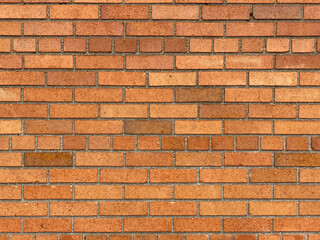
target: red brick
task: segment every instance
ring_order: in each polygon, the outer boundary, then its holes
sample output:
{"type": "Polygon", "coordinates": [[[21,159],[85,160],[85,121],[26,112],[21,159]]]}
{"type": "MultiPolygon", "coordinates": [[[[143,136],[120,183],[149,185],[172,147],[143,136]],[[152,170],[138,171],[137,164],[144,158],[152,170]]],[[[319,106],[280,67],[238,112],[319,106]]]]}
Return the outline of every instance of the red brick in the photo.
{"type": "Polygon", "coordinates": [[[64,41],[64,51],[67,52],[86,52],[86,39],[72,38],[65,38],[64,41]]]}
{"type": "Polygon", "coordinates": [[[72,89],[68,89],[56,88],[55,89],[51,88],[41,88],[43,89],[35,88],[25,88],[24,91],[24,101],[29,102],[27,101],[38,102],[71,102],[72,100],[72,89]]]}
{"type": "Polygon", "coordinates": [[[213,136],[212,139],[212,150],[233,150],[234,148],[234,137],[226,136],[213,136]]]}
{"type": "MultiPolygon", "coordinates": [[[[0,232],[20,232],[21,230],[21,219],[13,218],[7,218],[5,219],[0,219],[0,232]]],[[[24,232],[26,232],[25,229],[24,232]]]]}
{"type": "Polygon", "coordinates": [[[287,215],[296,215],[297,211],[297,203],[293,202],[250,202],[249,209],[250,216],[251,215],[255,215],[253,216],[259,215],[263,216],[268,215],[282,215],[280,216],[287,215]]]}
{"type": "Polygon", "coordinates": [[[98,207],[97,203],[91,202],[51,202],[50,205],[50,216],[92,216],[97,215],[98,211],[98,207]]]}
{"type": "Polygon", "coordinates": [[[128,102],[172,102],[173,100],[173,93],[172,89],[159,88],[155,89],[156,88],[150,89],[136,88],[134,89],[126,89],[125,94],[125,101],[128,102]]]}
{"type": "Polygon", "coordinates": [[[212,50],[212,40],[210,39],[203,39],[194,38],[190,39],[190,52],[211,52],[212,50]]]}
{"type": "Polygon", "coordinates": [[[150,117],[153,118],[196,118],[197,116],[197,106],[195,105],[187,105],[177,104],[175,105],[150,105],[150,117]]]}
{"type": "Polygon", "coordinates": [[[135,138],[130,136],[114,136],[113,139],[113,150],[134,150],[135,146],[135,138]]]}
{"type": "Polygon", "coordinates": [[[288,52],[289,50],[289,39],[286,39],[268,38],[266,44],[266,48],[267,52],[288,52]]]}
{"type": "MultiPolygon", "coordinates": [[[[11,40],[8,38],[4,38],[6,39],[0,39],[0,51],[3,52],[10,52],[11,46],[11,40]]],[[[24,43],[24,41],[21,42],[24,43]]]]}
{"type": "Polygon", "coordinates": [[[307,52],[314,52],[315,48],[314,49],[315,44],[315,40],[313,39],[292,39],[292,52],[296,52],[300,53],[307,52]]]}
{"type": "Polygon", "coordinates": [[[187,142],[188,150],[209,150],[210,146],[210,137],[188,137],[187,142]]]}
{"type": "Polygon", "coordinates": [[[12,136],[12,149],[15,150],[34,150],[35,148],[35,137],[33,136],[12,136]]]}
{"type": "Polygon", "coordinates": [[[83,136],[63,136],[63,149],[74,150],[78,150],[85,149],[86,145],[86,138],[83,136]]]}
{"type": "Polygon", "coordinates": [[[88,139],[88,149],[93,150],[103,150],[110,149],[111,141],[109,136],[89,136],[88,139]]]}
{"type": "Polygon", "coordinates": [[[222,132],[222,122],[220,121],[200,120],[192,121],[175,120],[175,134],[221,134],[222,132]]]}
{"type": "Polygon", "coordinates": [[[246,73],[244,72],[220,72],[217,71],[213,72],[199,72],[199,85],[219,85],[217,86],[224,85],[246,85],[246,73]]]}
{"type": "Polygon", "coordinates": [[[320,156],[316,153],[275,153],[274,159],[274,163],[276,167],[286,166],[290,167],[309,166],[318,166],[319,164],[319,160],[320,156]]]}
{"type": "Polygon", "coordinates": [[[282,231],[318,231],[320,230],[319,226],[320,220],[319,218],[278,218],[274,220],[274,225],[273,230],[277,232],[282,231]]]}
{"type": "Polygon", "coordinates": [[[24,133],[27,134],[71,134],[72,132],[72,121],[64,120],[25,120],[24,123],[24,133]]]}
{"type": "Polygon", "coordinates": [[[249,83],[250,85],[261,86],[259,85],[266,86],[296,86],[297,84],[297,73],[293,72],[250,72],[249,77],[249,83]]]}
{"type": "Polygon", "coordinates": [[[61,140],[60,136],[38,136],[38,141],[37,139],[38,145],[38,149],[39,149],[46,150],[44,149],[51,150],[56,150],[60,149],[61,145],[61,140]]]}
{"type": "Polygon", "coordinates": [[[271,134],[272,132],[272,122],[270,121],[225,121],[225,126],[224,133],[227,134],[271,134]]]}
{"type": "Polygon", "coordinates": [[[271,136],[262,136],[261,139],[261,149],[264,150],[283,150],[283,137],[271,136]]]}
{"type": "Polygon", "coordinates": [[[196,170],[190,169],[186,170],[182,169],[151,169],[150,172],[150,182],[164,183],[175,182],[197,182],[197,174],[196,170]]]}
{"type": "Polygon", "coordinates": [[[274,130],[275,134],[319,134],[320,130],[319,129],[320,124],[316,121],[275,121],[274,124],[274,130]]]}
{"type": "Polygon", "coordinates": [[[22,186],[0,186],[0,199],[5,199],[9,200],[17,199],[21,199],[22,194],[21,187],[22,186]]]}
{"type": "Polygon", "coordinates": [[[162,149],[169,150],[184,150],[185,148],[185,138],[183,137],[178,137],[172,136],[174,137],[168,136],[163,136],[161,139],[161,145],[162,149]]]}
{"type": "Polygon", "coordinates": [[[43,5],[1,5],[0,8],[0,18],[7,19],[45,19],[46,17],[46,7],[43,5]]]}
{"type": "Polygon", "coordinates": [[[140,41],[140,52],[161,52],[162,48],[162,39],[158,38],[141,38],[140,41]]]}
{"type": "Polygon", "coordinates": [[[80,89],[75,89],[74,94],[76,103],[77,102],[91,102],[89,103],[96,102],[122,102],[122,89],[96,89],[82,88],[80,89]]]}
{"type": "Polygon", "coordinates": [[[0,123],[0,134],[21,134],[22,128],[21,121],[17,120],[1,120],[0,123]]]}
{"type": "Polygon", "coordinates": [[[214,42],[214,52],[238,52],[239,45],[238,43],[238,39],[215,39],[214,42]]]}
{"type": "Polygon", "coordinates": [[[159,141],[159,137],[143,136],[138,136],[137,145],[139,150],[159,150],[160,145],[159,141]]]}
{"type": "Polygon", "coordinates": [[[137,41],[136,39],[132,39],[129,38],[125,39],[115,39],[115,52],[136,52],[137,50],[137,41]]]}
{"type": "Polygon", "coordinates": [[[245,118],[246,116],[246,106],[244,105],[233,105],[229,104],[221,105],[207,105],[201,104],[199,114],[200,118],[245,118]]]}
{"type": "Polygon", "coordinates": [[[149,85],[152,86],[182,86],[186,85],[187,86],[191,86],[196,85],[196,73],[192,72],[150,72],[149,75],[149,85]]]}
{"type": "Polygon", "coordinates": [[[181,38],[166,38],[164,43],[165,48],[164,51],[167,52],[187,52],[187,39],[181,38]]]}

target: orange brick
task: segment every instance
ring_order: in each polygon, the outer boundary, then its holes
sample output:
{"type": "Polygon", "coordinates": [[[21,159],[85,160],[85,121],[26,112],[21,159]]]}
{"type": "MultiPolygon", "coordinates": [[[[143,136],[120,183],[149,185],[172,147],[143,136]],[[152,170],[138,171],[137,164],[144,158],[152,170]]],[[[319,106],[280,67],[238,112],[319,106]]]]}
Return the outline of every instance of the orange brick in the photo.
{"type": "Polygon", "coordinates": [[[231,19],[248,20],[250,19],[250,7],[248,6],[220,6],[216,5],[218,6],[203,6],[202,11],[202,16],[203,20],[227,20],[231,19]]]}
{"type": "Polygon", "coordinates": [[[106,118],[147,118],[148,112],[148,106],[146,105],[129,104],[121,105],[113,105],[109,104],[107,105],[101,105],[101,117],[106,118]]]}
{"type": "Polygon", "coordinates": [[[111,143],[110,137],[108,136],[89,136],[88,139],[88,149],[93,150],[105,150],[110,149],[111,143]]]}
{"type": "Polygon", "coordinates": [[[157,186],[152,185],[152,186],[131,185],[126,185],[125,188],[125,199],[171,199],[172,195],[172,187],[170,186],[157,185],[157,186]]]}
{"type": "MultiPolygon", "coordinates": [[[[9,150],[9,137],[7,136],[1,136],[0,139],[0,150],[9,150]]],[[[0,157],[0,166],[8,164],[10,165],[11,164],[15,165],[17,163],[12,162],[14,163],[6,162],[7,161],[3,162],[1,160],[1,155],[0,157]]]]}
{"type": "Polygon", "coordinates": [[[223,67],[223,56],[200,56],[202,55],[197,56],[193,55],[195,56],[176,56],[176,65],[177,69],[222,69],[223,67]]]}
{"type": "Polygon", "coordinates": [[[274,182],[296,182],[297,180],[297,171],[294,169],[250,169],[250,175],[249,173],[250,178],[250,182],[267,182],[265,183],[274,182]]]}
{"type": "Polygon", "coordinates": [[[300,85],[307,86],[315,86],[319,85],[319,83],[318,78],[320,77],[319,73],[315,72],[301,72],[300,75],[300,85]]]}
{"type": "Polygon", "coordinates": [[[244,166],[272,166],[272,155],[271,153],[251,152],[233,152],[231,153],[225,153],[225,165],[234,166],[239,166],[240,164],[244,166]]]}
{"type": "Polygon", "coordinates": [[[129,166],[173,166],[173,154],[171,153],[167,153],[161,152],[153,153],[131,152],[127,152],[126,155],[126,165],[129,166]]]}
{"type": "Polygon", "coordinates": [[[97,5],[51,5],[50,8],[50,19],[98,19],[99,17],[99,10],[97,5]]]}
{"type": "Polygon", "coordinates": [[[10,52],[11,46],[11,40],[9,39],[0,39],[0,51],[3,52],[10,52]]]}
{"type": "Polygon", "coordinates": [[[101,19],[149,19],[149,7],[146,5],[102,5],[101,8],[101,19]]]}
{"type": "Polygon", "coordinates": [[[147,69],[145,70],[152,69],[173,69],[174,61],[174,60],[173,56],[164,55],[162,56],[153,55],[150,55],[146,56],[127,56],[126,59],[126,69],[147,69]]]}
{"type": "Polygon", "coordinates": [[[259,137],[253,136],[237,136],[236,140],[237,142],[236,146],[237,150],[258,150],[259,146],[259,137]]]}
{"type": "Polygon", "coordinates": [[[27,199],[72,199],[72,186],[62,186],[57,185],[53,186],[25,186],[24,189],[24,198],[27,199]]]}
{"type": "Polygon", "coordinates": [[[50,169],[49,174],[49,181],[52,182],[56,182],[60,183],[67,182],[97,182],[97,170],[95,169],[50,169]]]}
{"type": "Polygon", "coordinates": [[[136,88],[134,89],[126,89],[125,94],[125,101],[128,102],[172,102],[173,100],[173,90],[171,89],[159,89],[161,88],[153,89],[140,89],[136,88]]]}
{"type": "Polygon", "coordinates": [[[210,137],[188,137],[187,142],[188,151],[189,150],[209,150],[210,146],[210,137]]]}
{"type": "Polygon", "coordinates": [[[250,104],[249,107],[249,118],[296,118],[297,114],[297,106],[295,105],[264,105],[260,104],[254,105],[256,104],[250,104]]]}
{"type": "Polygon", "coordinates": [[[93,202],[51,202],[50,205],[50,216],[93,216],[98,214],[98,207],[97,203],[93,202]]]}
{"type": "Polygon", "coordinates": [[[286,142],[286,149],[289,150],[297,150],[295,151],[304,150],[309,150],[309,138],[307,137],[287,137],[286,142]]]}
{"type": "Polygon", "coordinates": [[[0,8],[0,18],[9,19],[45,19],[46,17],[46,7],[43,5],[1,5],[0,8]]]}
{"type": "Polygon", "coordinates": [[[111,52],[112,50],[112,42],[111,38],[90,38],[89,41],[89,52],[111,52]]]}
{"type": "Polygon", "coordinates": [[[207,88],[177,88],[175,91],[176,98],[176,102],[221,102],[222,100],[222,93],[221,88],[215,88],[211,89],[207,88]]]}
{"type": "Polygon", "coordinates": [[[164,51],[167,52],[187,52],[187,39],[183,38],[166,38],[164,42],[164,51]]]}
{"type": "Polygon", "coordinates": [[[160,183],[167,182],[165,183],[172,182],[196,182],[197,180],[197,173],[195,170],[191,169],[186,170],[182,169],[151,169],[150,172],[150,182],[156,182],[160,183]]]}
{"type": "Polygon", "coordinates": [[[63,149],[74,150],[78,150],[85,149],[86,147],[86,137],[82,136],[63,136],[63,149]]]}
{"type": "Polygon", "coordinates": [[[66,120],[25,120],[24,123],[24,133],[27,134],[71,134],[72,132],[72,121],[66,120]]]}
{"type": "Polygon", "coordinates": [[[178,201],[180,202],[150,202],[150,215],[196,215],[197,210],[197,206],[195,202],[182,202],[178,201]]]}
{"type": "Polygon", "coordinates": [[[76,35],[85,36],[119,36],[123,35],[124,29],[123,23],[121,22],[77,22],[76,25],[76,35]]]}
{"type": "Polygon", "coordinates": [[[220,121],[210,121],[202,120],[194,121],[190,121],[176,120],[175,123],[175,133],[178,134],[221,134],[222,132],[222,122],[220,121]]]}
{"type": "Polygon", "coordinates": [[[266,86],[296,86],[297,84],[297,73],[293,72],[250,72],[249,77],[249,83],[250,85],[261,86],[259,85],[266,86]]]}
{"type": "Polygon", "coordinates": [[[1,55],[0,58],[0,69],[18,69],[22,67],[22,60],[21,56],[13,55],[1,55]]]}
{"type": "Polygon", "coordinates": [[[271,219],[267,218],[225,218],[223,222],[224,232],[270,232],[271,228],[271,219]]]}
{"type": "Polygon", "coordinates": [[[129,36],[173,36],[174,34],[174,24],[171,22],[128,22],[126,28],[126,34],[129,36]]]}
{"type": "Polygon", "coordinates": [[[77,152],[76,155],[76,166],[122,166],[123,164],[123,153],[109,152],[77,152]]]}
{"type": "Polygon", "coordinates": [[[40,149],[55,150],[60,149],[61,145],[61,140],[59,136],[38,136],[37,143],[38,141],[38,149],[40,149]]]}
{"type": "Polygon", "coordinates": [[[168,136],[163,136],[161,139],[161,143],[162,149],[169,150],[184,150],[185,148],[185,138],[183,137],[178,137],[172,136],[174,137],[168,136]]]}
{"type": "Polygon", "coordinates": [[[319,231],[319,225],[320,219],[318,218],[308,218],[310,219],[304,218],[278,218],[274,220],[274,225],[273,230],[277,232],[282,231],[319,231]]]}
{"type": "Polygon", "coordinates": [[[262,136],[261,139],[261,149],[264,150],[283,150],[283,137],[269,136],[262,136]]]}
{"type": "Polygon", "coordinates": [[[43,72],[26,71],[22,72],[10,71],[2,71],[4,72],[0,72],[0,84],[3,85],[44,85],[45,81],[44,77],[45,77],[43,72]]]}
{"type": "Polygon", "coordinates": [[[180,5],[180,6],[160,5],[153,5],[152,8],[152,19],[168,19],[172,20],[185,19],[195,20],[199,19],[199,7],[197,6],[186,6],[180,5]]]}
{"type": "Polygon", "coordinates": [[[0,101],[21,101],[21,89],[19,88],[0,88],[0,101]]]}
{"type": "Polygon", "coordinates": [[[275,121],[274,124],[274,130],[275,134],[317,134],[320,132],[319,127],[320,126],[318,122],[314,121],[275,121]]]}
{"type": "Polygon", "coordinates": [[[17,120],[1,120],[0,123],[0,134],[21,134],[21,121],[17,120]]]}
{"type": "MultiPolygon", "coordinates": [[[[16,52],[35,52],[36,50],[36,40],[31,38],[15,38],[13,41],[13,50],[16,52]]],[[[10,50],[10,47],[9,48],[10,50]]]]}
{"type": "Polygon", "coordinates": [[[148,182],[148,173],[146,169],[101,169],[100,174],[100,180],[101,182],[114,183],[144,183],[148,182]]]}
{"type": "Polygon", "coordinates": [[[319,23],[317,22],[278,22],[277,25],[277,36],[301,36],[305,37],[310,36],[320,36],[319,23]]]}
{"type": "Polygon", "coordinates": [[[22,29],[21,22],[1,22],[0,27],[0,35],[3,36],[8,36],[12,35],[13,36],[17,36],[21,35],[22,29]]]}
{"type": "Polygon", "coordinates": [[[130,136],[114,136],[113,139],[113,150],[134,150],[135,146],[135,138],[130,136]]]}
{"type": "Polygon", "coordinates": [[[226,56],[226,69],[272,69],[273,67],[273,58],[272,56],[262,55],[250,56],[236,55],[234,56],[226,56]]]}
{"type": "Polygon", "coordinates": [[[246,73],[244,72],[199,72],[199,85],[246,85],[246,73]]]}
{"type": "Polygon", "coordinates": [[[124,221],[124,232],[166,232],[171,231],[171,219],[169,218],[125,218],[124,221]]]}
{"type": "Polygon", "coordinates": [[[177,152],[176,155],[176,165],[179,166],[221,166],[222,161],[222,157],[221,153],[213,153],[195,152],[197,153],[191,152],[186,152],[188,153],[181,152],[177,152]]]}
{"type": "Polygon", "coordinates": [[[247,22],[249,23],[243,22],[227,22],[226,25],[226,36],[273,36],[274,34],[274,24],[271,22],[262,22],[264,23],[258,22],[247,22]]]}
{"type": "Polygon", "coordinates": [[[192,72],[171,72],[167,73],[163,72],[163,73],[154,72],[150,72],[149,75],[149,85],[152,86],[168,86],[187,85],[189,86],[196,85],[196,74],[192,72]]]}
{"type": "Polygon", "coordinates": [[[247,209],[246,202],[200,202],[200,215],[246,215],[247,211],[247,209]]]}
{"type": "Polygon", "coordinates": [[[161,52],[162,48],[162,39],[158,38],[141,38],[140,41],[140,52],[161,52]]]}
{"type": "Polygon", "coordinates": [[[39,52],[61,52],[61,39],[57,38],[40,38],[38,41],[39,52]]]}
{"type": "Polygon", "coordinates": [[[123,56],[76,56],[76,68],[79,69],[122,69],[123,67],[123,56]]]}
{"type": "Polygon", "coordinates": [[[122,186],[108,185],[76,185],[75,188],[75,199],[94,199],[92,200],[101,199],[122,199],[122,195],[123,189],[122,191],[122,186]]]}
{"type": "Polygon", "coordinates": [[[317,166],[319,165],[318,160],[320,156],[316,153],[275,153],[275,157],[274,155],[275,161],[275,166],[291,166],[289,167],[297,166],[295,167],[302,166],[317,166]]]}
{"type": "MultiPolygon", "coordinates": [[[[4,219],[1,219],[0,222],[0,232],[20,232],[21,230],[21,219],[13,218],[8,218],[4,219]]],[[[24,232],[26,232],[25,230],[24,232]]]]}
{"type": "Polygon", "coordinates": [[[4,169],[0,170],[1,175],[0,182],[3,183],[25,183],[46,182],[46,174],[45,170],[39,170],[19,169],[14,169],[16,170],[8,169],[4,169]]]}
{"type": "Polygon", "coordinates": [[[54,68],[62,68],[69,69],[73,68],[73,58],[72,56],[62,55],[26,55],[25,58],[25,68],[43,68],[47,69],[54,68]]]}
{"type": "Polygon", "coordinates": [[[50,88],[41,88],[43,89],[35,88],[25,88],[24,91],[24,101],[41,102],[71,102],[72,100],[72,89],[66,89],[58,88],[54,89],[50,88]]]}
{"type": "Polygon", "coordinates": [[[24,22],[24,35],[43,36],[69,36],[73,34],[73,27],[72,22],[24,22]]]}
{"type": "Polygon", "coordinates": [[[320,19],[319,10],[320,10],[318,5],[317,7],[316,5],[314,6],[304,6],[304,19],[320,19]]]}
{"type": "Polygon", "coordinates": [[[78,102],[122,102],[122,89],[91,89],[83,88],[81,89],[75,89],[75,101],[78,102]]]}
{"type": "Polygon", "coordinates": [[[314,49],[315,43],[314,39],[293,39],[292,42],[292,52],[296,52],[300,53],[305,52],[314,52],[315,48],[314,49]]]}
{"type": "Polygon", "coordinates": [[[218,183],[229,182],[247,182],[247,170],[245,169],[201,169],[200,172],[200,182],[214,182],[218,183]]]}
{"type": "Polygon", "coordinates": [[[256,19],[301,19],[302,14],[301,7],[302,6],[286,6],[282,5],[278,6],[258,5],[253,7],[253,17],[256,19]]]}
{"type": "Polygon", "coordinates": [[[125,128],[124,132],[127,134],[171,134],[172,130],[172,125],[171,121],[163,120],[159,121],[155,120],[129,120],[125,121],[125,128]]]}
{"type": "Polygon", "coordinates": [[[121,232],[121,225],[122,220],[119,218],[97,218],[75,218],[74,221],[74,232],[121,232]]]}
{"type": "Polygon", "coordinates": [[[159,150],[160,145],[159,141],[159,137],[143,136],[138,136],[137,145],[138,149],[141,150],[159,150]]]}
{"type": "Polygon", "coordinates": [[[288,52],[289,50],[289,39],[286,39],[268,38],[266,44],[266,48],[267,52],[288,52]]]}
{"type": "Polygon", "coordinates": [[[63,104],[65,105],[52,104],[50,107],[50,117],[53,118],[97,118],[98,116],[98,105],[86,104],[77,105],[73,104],[63,104]]]}
{"type": "Polygon", "coordinates": [[[212,50],[212,40],[210,39],[201,39],[194,38],[190,39],[190,52],[211,52],[212,50]]]}
{"type": "MultiPolygon", "coordinates": [[[[319,118],[319,113],[317,112],[319,108],[319,105],[300,105],[299,108],[299,118],[319,118]]],[[[313,100],[315,101],[319,101],[315,99],[313,100]]],[[[313,99],[312,100],[309,101],[312,101],[313,99]]]]}
{"type": "Polygon", "coordinates": [[[187,22],[178,22],[176,25],[176,35],[179,36],[195,36],[199,37],[200,36],[206,36],[210,37],[217,36],[223,36],[223,24],[221,23],[212,23],[204,22],[206,23],[200,22],[199,23],[193,22],[195,23],[187,22]]]}
{"type": "Polygon", "coordinates": [[[214,52],[238,52],[238,40],[236,39],[215,39],[214,42],[214,52]]]}
{"type": "Polygon", "coordinates": [[[226,136],[213,136],[212,139],[212,150],[233,150],[234,148],[234,137],[226,136]]]}
{"type": "Polygon", "coordinates": [[[15,150],[31,150],[35,149],[35,137],[33,136],[12,136],[12,149],[15,150]]]}
{"type": "Polygon", "coordinates": [[[227,134],[271,134],[272,132],[272,122],[270,121],[225,121],[225,126],[224,133],[227,134]]]}
{"type": "Polygon", "coordinates": [[[274,198],[277,199],[307,199],[309,200],[314,199],[318,199],[320,195],[320,190],[319,186],[301,185],[282,185],[280,186],[275,186],[274,191],[274,198]]]}
{"type": "Polygon", "coordinates": [[[150,117],[153,118],[196,118],[197,116],[197,105],[187,105],[178,104],[174,105],[150,105],[150,117]]]}
{"type": "Polygon", "coordinates": [[[142,72],[99,72],[99,85],[112,85],[110,86],[117,85],[130,85],[128,86],[135,85],[133,86],[140,85],[145,85],[146,83],[146,74],[142,72]]]}
{"type": "Polygon", "coordinates": [[[174,193],[175,199],[221,199],[221,186],[209,185],[176,185],[174,189],[174,193]]]}
{"type": "Polygon", "coordinates": [[[260,89],[256,89],[250,88],[252,89],[236,88],[226,88],[225,91],[225,101],[228,102],[271,102],[272,100],[272,89],[268,88],[260,89]]]}
{"type": "Polygon", "coordinates": [[[175,218],[174,221],[174,228],[176,232],[219,232],[221,229],[221,222],[219,218],[175,218]]]}
{"type": "Polygon", "coordinates": [[[137,41],[136,39],[132,39],[129,38],[125,39],[115,39],[115,52],[136,52],[137,50],[137,41]]]}
{"type": "Polygon", "coordinates": [[[49,72],[47,73],[47,77],[48,85],[54,85],[67,86],[72,85],[70,86],[77,85],[75,86],[82,85],[94,85],[96,84],[95,75],[97,75],[93,72],[60,72],[54,71],[56,72],[49,72]]]}
{"type": "Polygon", "coordinates": [[[9,186],[0,186],[0,199],[5,199],[9,200],[17,199],[21,199],[22,194],[21,187],[22,186],[11,186],[7,185],[9,186]]]}
{"type": "Polygon", "coordinates": [[[100,205],[100,215],[122,215],[126,216],[131,215],[147,215],[148,209],[147,202],[101,202],[100,205]]]}
{"type": "Polygon", "coordinates": [[[65,38],[64,41],[64,51],[67,52],[86,52],[86,39],[72,38],[65,38]]]}

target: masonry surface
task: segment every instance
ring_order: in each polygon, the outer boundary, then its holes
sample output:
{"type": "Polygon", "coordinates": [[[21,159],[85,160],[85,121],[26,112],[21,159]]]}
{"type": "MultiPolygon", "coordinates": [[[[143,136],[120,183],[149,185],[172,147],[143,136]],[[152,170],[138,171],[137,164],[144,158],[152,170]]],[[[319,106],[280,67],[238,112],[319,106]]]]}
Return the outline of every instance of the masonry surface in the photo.
{"type": "Polygon", "coordinates": [[[320,240],[320,0],[0,0],[0,240],[320,240]]]}

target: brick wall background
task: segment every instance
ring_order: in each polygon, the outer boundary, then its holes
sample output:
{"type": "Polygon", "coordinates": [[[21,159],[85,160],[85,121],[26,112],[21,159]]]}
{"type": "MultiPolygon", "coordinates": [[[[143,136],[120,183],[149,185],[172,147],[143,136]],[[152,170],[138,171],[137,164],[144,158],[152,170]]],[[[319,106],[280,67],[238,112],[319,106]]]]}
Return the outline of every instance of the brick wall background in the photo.
{"type": "Polygon", "coordinates": [[[320,0],[0,0],[0,232],[0,240],[306,240],[320,240],[320,87],[320,0]]]}

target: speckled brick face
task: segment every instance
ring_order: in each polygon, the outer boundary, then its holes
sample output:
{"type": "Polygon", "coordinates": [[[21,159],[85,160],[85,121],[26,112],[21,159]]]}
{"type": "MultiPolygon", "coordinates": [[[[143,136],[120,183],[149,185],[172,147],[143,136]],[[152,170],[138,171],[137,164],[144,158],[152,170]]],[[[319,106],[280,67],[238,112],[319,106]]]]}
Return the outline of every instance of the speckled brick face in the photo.
{"type": "Polygon", "coordinates": [[[320,240],[320,7],[320,0],[0,0],[0,240],[320,240]]]}

